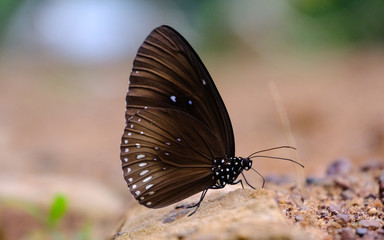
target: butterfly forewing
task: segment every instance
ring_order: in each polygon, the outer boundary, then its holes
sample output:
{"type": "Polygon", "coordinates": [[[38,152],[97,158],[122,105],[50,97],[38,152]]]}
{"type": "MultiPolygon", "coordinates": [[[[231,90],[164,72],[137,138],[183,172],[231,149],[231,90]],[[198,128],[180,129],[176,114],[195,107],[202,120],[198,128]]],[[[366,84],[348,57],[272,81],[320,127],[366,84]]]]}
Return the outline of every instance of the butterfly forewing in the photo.
{"type": "Polygon", "coordinates": [[[131,192],[140,203],[148,207],[158,208],[166,206],[181,200],[214,185],[212,171],[213,159],[234,156],[234,139],[230,120],[223,102],[209,74],[198,56],[184,38],[169,26],[161,26],[152,31],[139,49],[133,65],[127,97],[126,124],[121,146],[121,159],[125,178],[131,192]]]}

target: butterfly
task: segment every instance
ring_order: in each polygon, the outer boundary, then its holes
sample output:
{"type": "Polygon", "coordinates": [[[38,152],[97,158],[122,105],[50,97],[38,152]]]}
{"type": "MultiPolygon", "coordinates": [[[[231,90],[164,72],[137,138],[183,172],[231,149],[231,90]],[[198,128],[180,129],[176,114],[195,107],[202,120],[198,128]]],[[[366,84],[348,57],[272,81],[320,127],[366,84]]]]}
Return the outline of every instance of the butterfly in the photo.
{"type": "MultiPolygon", "coordinates": [[[[196,207],[192,214],[197,210],[209,189],[222,189],[228,184],[244,183],[238,177],[241,173],[248,185],[253,188],[244,177],[243,170],[252,169],[252,157],[260,157],[259,153],[279,148],[293,148],[288,146],[278,147],[256,152],[245,158],[235,157],[235,149],[234,136],[231,121],[223,101],[211,77],[199,57],[187,41],[175,30],[168,26],[160,26],[152,31],[140,47],[134,60],[130,80],[129,88],[126,98],[127,107],[125,115],[126,123],[121,144],[121,159],[123,174],[131,193],[140,204],[150,208],[161,208],[180,201],[202,191],[200,202],[189,207],[196,207]]],[[[279,158],[285,160],[294,160],[279,158]]],[[[263,186],[265,181],[263,177],[263,186]]]]}

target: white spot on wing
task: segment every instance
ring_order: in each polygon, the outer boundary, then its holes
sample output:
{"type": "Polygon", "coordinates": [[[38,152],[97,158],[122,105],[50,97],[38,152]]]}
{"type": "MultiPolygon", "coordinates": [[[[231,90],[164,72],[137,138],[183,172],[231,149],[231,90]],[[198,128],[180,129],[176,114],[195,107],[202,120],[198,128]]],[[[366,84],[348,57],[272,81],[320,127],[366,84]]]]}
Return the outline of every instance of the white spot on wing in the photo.
{"type": "Polygon", "coordinates": [[[176,102],[176,96],[173,96],[173,95],[169,98],[174,102],[176,102]]]}
{"type": "Polygon", "coordinates": [[[189,100],[188,103],[190,105],[192,105],[192,100],[189,100]]]}
{"type": "Polygon", "coordinates": [[[206,85],[206,82],[203,78],[202,81],[203,85],[206,85]]]}
{"type": "Polygon", "coordinates": [[[138,195],[140,194],[140,191],[136,191],[135,194],[138,195]]]}
{"type": "Polygon", "coordinates": [[[154,184],[150,184],[146,186],[146,189],[148,189],[152,187],[153,185],[154,184]]]}
{"type": "Polygon", "coordinates": [[[127,148],[126,147],[125,152],[129,152],[129,149],[127,148]]]}
{"type": "Polygon", "coordinates": [[[132,189],[135,189],[137,186],[135,183],[132,187],[132,189]]]}
{"type": "Polygon", "coordinates": [[[127,144],[128,142],[127,138],[126,140],[125,138],[124,143],[127,144]]]}
{"type": "Polygon", "coordinates": [[[130,173],[131,172],[131,168],[128,168],[127,171],[127,173],[130,173]]]}
{"type": "Polygon", "coordinates": [[[151,202],[147,202],[146,205],[148,206],[152,204],[151,202]]]}
{"type": "Polygon", "coordinates": [[[147,165],[147,163],[140,163],[139,166],[142,167],[143,167],[147,165]]]}
{"type": "Polygon", "coordinates": [[[141,147],[140,143],[137,143],[135,144],[137,148],[140,148],[141,147]]]}
{"type": "Polygon", "coordinates": [[[128,181],[131,182],[134,180],[131,178],[129,178],[128,181]]]}
{"type": "Polygon", "coordinates": [[[149,170],[143,170],[140,174],[140,176],[142,176],[149,172],[149,170]]]}
{"type": "Polygon", "coordinates": [[[127,162],[128,162],[128,158],[124,158],[124,161],[127,162]]]}
{"type": "Polygon", "coordinates": [[[152,191],[147,193],[149,194],[147,195],[152,195],[156,192],[152,191]]]}
{"type": "Polygon", "coordinates": [[[142,181],[145,182],[149,181],[152,177],[153,176],[151,176],[150,176],[146,178],[142,181]]]}
{"type": "Polygon", "coordinates": [[[129,131],[127,135],[130,136],[133,134],[130,132],[129,131]]]}
{"type": "Polygon", "coordinates": [[[181,142],[181,139],[179,138],[177,138],[177,141],[181,142]]]}
{"type": "Polygon", "coordinates": [[[145,157],[145,155],[144,154],[140,154],[139,155],[138,154],[136,158],[138,159],[141,159],[145,157]]]}
{"type": "Polygon", "coordinates": [[[170,143],[166,142],[168,143],[164,143],[169,146],[172,144],[170,143]]]}

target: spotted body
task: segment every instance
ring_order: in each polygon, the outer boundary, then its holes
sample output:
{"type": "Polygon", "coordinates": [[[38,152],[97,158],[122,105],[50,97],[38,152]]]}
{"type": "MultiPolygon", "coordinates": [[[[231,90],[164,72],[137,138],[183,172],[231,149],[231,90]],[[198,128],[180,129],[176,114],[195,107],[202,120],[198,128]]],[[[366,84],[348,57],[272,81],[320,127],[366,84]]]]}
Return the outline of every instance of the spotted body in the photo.
{"type": "Polygon", "coordinates": [[[244,170],[249,170],[252,166],[252,162],[253,161],[248,158],[234,157],[230,157],[230,158],[218,160],[214,160],[214,164],[215,164],[212,170],[214,173],[215,184],[216,188],[221,188],[225,187],[226,184],[236,184],[235,181],[242,172],[244,170]]]}

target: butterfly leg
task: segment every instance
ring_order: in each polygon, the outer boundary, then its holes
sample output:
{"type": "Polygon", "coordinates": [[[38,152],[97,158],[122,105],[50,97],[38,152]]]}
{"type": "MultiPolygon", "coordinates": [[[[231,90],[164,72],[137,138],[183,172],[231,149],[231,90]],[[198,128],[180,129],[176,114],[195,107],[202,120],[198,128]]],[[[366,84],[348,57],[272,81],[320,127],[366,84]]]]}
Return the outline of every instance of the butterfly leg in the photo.
{"type": "MultiPolygon", "coordinates": [[[[252,168],[262,179],[263,180],[262,187],[263,189],[265,184],[265,179],[259,172],[252,168]]],[[[247,184],[249,185],[248,182],[247,184]]]]}
{"type": "Polygon", "coordinates": [[[206,188],[203,192],[198,203],[194,205],[189,206],[186,208],[192,208],[196,207],[194,211],[188,215],[188,217],[192,216],[197,210],[198,209],[206,194],[209,188],[206,188]]]}
{"type": "Polygon", "coordinates": [[[204,198],[206,194],[209,189],[220,189],[224,187],[225,186],[220,186],[214,185],[214,186],[207,188],[204,190],[203,191],[203,192],[198,203],[187,207],[187,208],[191,208],[196,207],[194,211],[187,216],[189,217],[195,213],[199,207],[204,198]]]}
{"type": "MultiPolygon", "coordinates": [[[[253,189],[255,189],[255,187],[254,187],[250,184],[248,182],[243,173],[241,173],[247,185],[253,189]]],[[[261,186],[264,186],[264,181],[265,183],[264,177],[262,177],[263,179],[263,185],[261,186]]]]}
{"type": "Polygon", "coordinates": [[[241,183],[242,188],[244,189],[243,183],[241,179],[237,181],[232,183],[231,185],[235,185],[239,183],[241,183]]]}

